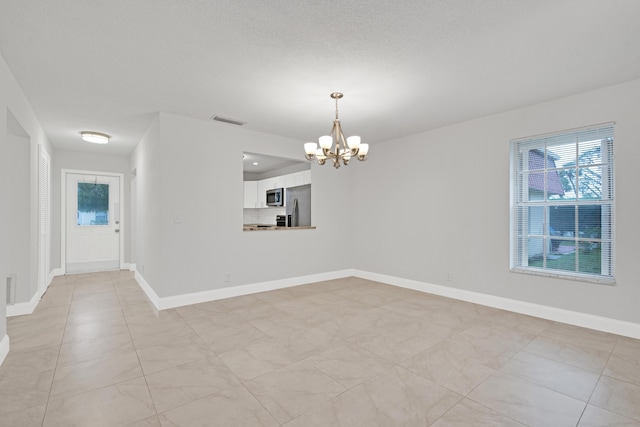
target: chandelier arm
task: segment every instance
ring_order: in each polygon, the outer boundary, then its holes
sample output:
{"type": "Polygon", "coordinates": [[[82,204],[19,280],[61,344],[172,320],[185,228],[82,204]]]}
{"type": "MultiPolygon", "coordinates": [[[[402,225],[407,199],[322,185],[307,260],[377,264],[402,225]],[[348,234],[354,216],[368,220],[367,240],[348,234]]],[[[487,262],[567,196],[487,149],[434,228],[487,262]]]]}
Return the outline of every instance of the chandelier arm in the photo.
{"type": "Polygon", "coordinates": [[[349,149],[345,138],[343,133],[341,131],[340,133],[341,149],[345,151],[342,152],[344,153],[348,152],[349,149]]]}
{"type": "Polygon", "coordinates": [[[340,153],[340,149],[343,149],[346,153],[347,147],[346,141],[339,121],[340,120],[336,120],[335,122],[334,120],[334,127],[336,134],[335,141],[336,139],[336,150],[339,154],[340,153]]]}
{"type": "MultiPolygon", "coordinates": [[[[333,140],[335,143],[335,148],[332,144],[332,146],[329,150],[333,149],[335,150],[331,153],[335,156],[333,157],[338,156],[339,152],[337,145],[338,145],[338,141],[337,137],[338,135],[338,131],[340,127],[339,122],[338,120],[335,120],[332,127],[330,134],[332,136],[333,140]]],[[[336,101],[337,103],[337,98],[336,101]]]]}
{"type": "Polygon", "coordinates": [[[328,158],[334,159],[338,157],[336,153],[333,152],[329,149],[323,148],[323,154],[328,158]]]}
{"type": "Polygon", "coordinates": [[[344,137],[340,128],[340,132],[337,134],[336,139],[336,153],[337,153],[341,156],[343,155],[344,151],[344,137]]]}
{"type": "Polygon", "coordinates": [[[329,134],[329,135],[334,136],[336,131],[336,125],[334,120],[330,133],[329,134]]]}

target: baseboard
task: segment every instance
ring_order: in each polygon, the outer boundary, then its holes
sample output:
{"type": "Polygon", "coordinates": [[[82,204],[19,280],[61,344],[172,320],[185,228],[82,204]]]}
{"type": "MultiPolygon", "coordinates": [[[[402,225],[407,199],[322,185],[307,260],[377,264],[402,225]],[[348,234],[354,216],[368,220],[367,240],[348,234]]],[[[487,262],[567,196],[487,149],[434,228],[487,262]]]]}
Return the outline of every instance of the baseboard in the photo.
{"type": "Polygon", "coordinates": [[[0,364],[1,366],[9,352],[10,346],[10,340],[8,335],[5,335],[0,342],[0,364]]]}
{"type": "Polygon", "coordinates": [[[53,269],[50,273],[47,279],[47,283],[45,289],[42,293],[42,295],[43,295],[51,284],[54,278],[58,276],[62,276],[63,274],[62,270],[58,268],[59,269],[53,269]]]}
{"type": "Polygon", "coordinates": [[[310,275],[244,285],[235,286],[199,292],[167,297],[159,297],[151,287],[137,271],[135,277],[139,284],[150,300],[158,310],[162,310],[211,301],[252,294],[329,280],[353,276],[353,270],[344,270],[310,275]]]}
{"type": "Polygon", "coordinates": [[[358,270],[353,270],[353,275],[357,277],[432,294],[523,314],[609,333],[640,339],[640,324],[547,306],[485,294],[454,288],[390,276],[358,270]]]}
{"type": "Polygon", "coordinates": [[[56,268],[51,271],[47,279],[46,287],[41,291],[37,291],[36,293],[29,302],[21,303],[17,303],[13,305],[8,305],[6,308],[6,316],[9,317],[32,314],[36,308],[40,301],[42,296],[47,290],[54,278],[54,277],[64,275],[62,269],[56,268]]]}
{"type": "Polygon", "coordinates": [[[136,271],[136,264],[134,263],[128,263],[130,264],[125,264],[125,269],[126,269],[130,271],[136,271]]]}
{"type": "Polygon", "coordinates": [[[160,298],[155,292],[142,275],[137,271],[135,271],[134,277],[137,282],[141,288],[145,293],[147,297],[156,308],[156,309],[160,310],[160,298]]]}
{"type": "Polygon", "coordinates": [[[6,306],[6,316],[9,317],[32,314],[39,302],[43,293],[38,290],[29,302],[19,303],[14,304],[6,306]]]}
{"type": "Polygon", "coordinates": [[[147,296],[157,309],[161,310],[216,300],[297,286],[301,285],[353,276],[382,283],[491,307],[559,322],[629,337],[640,339],[640,324],[547,306],[455,288],[359,270],[349,269],[332,272],[310,275],[211,290],[168,297],[159,297],[140,273],[136,271],[135,278],[147,296]]]}

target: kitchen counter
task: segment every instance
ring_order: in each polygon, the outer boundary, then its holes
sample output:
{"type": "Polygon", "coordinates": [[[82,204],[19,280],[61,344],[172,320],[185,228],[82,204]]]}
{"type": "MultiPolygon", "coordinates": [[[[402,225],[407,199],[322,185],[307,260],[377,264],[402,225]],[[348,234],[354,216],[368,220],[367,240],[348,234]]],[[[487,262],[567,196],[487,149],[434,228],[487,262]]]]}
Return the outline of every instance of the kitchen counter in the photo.
{"type": "Polygon", "coordinates": [[[265,230],[269,231],[278,230],[292,230],[311,229],[315,229],[315,226],[304,226],[288,227],[272,225],[263,225],[245,224],[243,227],[243,231],[261,231],[265,230]]]}

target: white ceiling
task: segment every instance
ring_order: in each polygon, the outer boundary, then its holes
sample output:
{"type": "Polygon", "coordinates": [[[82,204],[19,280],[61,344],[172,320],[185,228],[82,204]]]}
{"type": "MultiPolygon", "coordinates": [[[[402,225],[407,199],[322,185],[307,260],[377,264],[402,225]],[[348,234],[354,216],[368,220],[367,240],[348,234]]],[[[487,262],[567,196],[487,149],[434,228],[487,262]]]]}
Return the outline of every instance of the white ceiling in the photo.
{"type": "MultiPolygon", "coordinates": [[[[300,164],[302,162],[290,159],[258,153],[244,152],[243,155],[243,173],[260,174],[271,171],[285,168],[300,164]]],[[[308,166],[308,162],[302,163],[308,166]]]]}
{"type": "Polygon", "coordinates": [[[267,1],[261,0],[112,0],[108,1],[48,0],[0,0],[0,51],[31,104],[55,148],[123,154],[129,154],[159,110],[207,120],[214,114],[246,121],[245,128],[309,141],[329,132],[334,112],[330,92],[339,91],[346,93],[340,104],[340,116],[346,135],[360,134],[365,142],[375,143],[433,128],[613,84],[640,78],[640,0],[366,0],[348,1],[326,0],[267,1]],[[109,146],[94,146],[80,142],[79,131],[94,130],[114,136],[109,146]]]}

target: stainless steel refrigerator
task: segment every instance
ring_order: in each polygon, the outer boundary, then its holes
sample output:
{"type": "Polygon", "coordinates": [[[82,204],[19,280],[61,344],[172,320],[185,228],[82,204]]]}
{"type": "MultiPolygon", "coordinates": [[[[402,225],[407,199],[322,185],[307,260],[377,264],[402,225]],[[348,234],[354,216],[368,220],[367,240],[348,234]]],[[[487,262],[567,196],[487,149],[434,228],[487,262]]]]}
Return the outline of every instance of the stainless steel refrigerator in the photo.
{"type": "Polygon", "coordinates": [[[286,188],[286,203],[287,225],[290,226],[311,226],[311,185],[309,184],[299,186],[286,188]]]}

